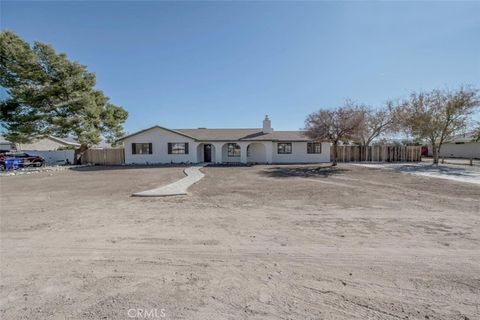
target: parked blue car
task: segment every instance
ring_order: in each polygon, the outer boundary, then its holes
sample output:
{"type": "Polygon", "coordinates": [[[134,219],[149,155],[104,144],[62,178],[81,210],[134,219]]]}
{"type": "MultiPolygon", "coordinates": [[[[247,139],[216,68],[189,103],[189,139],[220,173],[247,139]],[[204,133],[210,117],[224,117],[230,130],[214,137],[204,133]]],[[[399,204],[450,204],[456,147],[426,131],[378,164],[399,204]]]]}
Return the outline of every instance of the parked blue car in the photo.
{"type": "Polygon", "coordinates": [[[4,170],[18,169],[20,167],[28,167],[30,166],[39,167],[43,166],[45,162],[44,158],[39,156],[30,154],[23,152],[19,152],[13,153],[0,154],[0,168],[4,170]]]}

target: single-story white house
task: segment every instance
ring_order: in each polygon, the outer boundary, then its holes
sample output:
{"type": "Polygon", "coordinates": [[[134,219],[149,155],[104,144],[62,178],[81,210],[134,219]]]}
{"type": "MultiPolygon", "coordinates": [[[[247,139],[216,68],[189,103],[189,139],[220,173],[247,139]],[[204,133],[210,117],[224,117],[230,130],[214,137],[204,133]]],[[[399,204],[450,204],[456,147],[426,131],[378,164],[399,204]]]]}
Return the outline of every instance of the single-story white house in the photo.
{"type": "MultiPolygon", "coordinates": [[[[468,133],[456,135],[446,142],[442,144],[440,151],[440,157],[461,158],[471,159],[470,158],[480,159],[480,141],[474,141],[474,132],[466,132],[468,133]]],[[[429,145],[428,150],[428,155],[432,157],[432,149],[429,145]]]]}
{"type": "Polygon", "coordinates": [[[156,126],[122,137],[118,141],[123,142],[125,149],[125,164],[182,163],[200,163],[204,162],[221,163],[317,163],[330,161],[330,143],[313,141],[306,136],[303,131],[273,131],[270,119],[266,115],[262,128],[240,129],[209,129],[205,128],[191,129],[170,129],[160,126],[156,126]]]}

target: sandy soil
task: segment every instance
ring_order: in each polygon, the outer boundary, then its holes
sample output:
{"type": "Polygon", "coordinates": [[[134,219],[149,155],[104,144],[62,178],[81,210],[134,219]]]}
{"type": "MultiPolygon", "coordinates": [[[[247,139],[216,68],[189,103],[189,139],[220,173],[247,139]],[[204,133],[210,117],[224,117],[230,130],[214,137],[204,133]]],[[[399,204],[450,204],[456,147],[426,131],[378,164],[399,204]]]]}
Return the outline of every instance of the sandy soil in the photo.
{"type": "Polygon", "coordinates": [[[204,168],[205,178],[191,188],[191,195],[185,197],[153,198],[130,198],[131,193],[169,183],[182,176],[181,168],[128,168],[109,170],[86,168],[82,170],[1,178],[1,276],[0,319],[124,319],[141,318],[137,311],[157,309],[156,318],[171,319],[480,319],[480,187],[476,185],[341,164],[336,171],[325,169],[315,172],[307,166],[266,166],[227,168],[204,168]]]}
{"type": "Polygon", "coordinates": [[[474,166],[470,166],[447,164],[434,165],[423,162],[424,163],[356,163],[355,165],[373,168],[399,171],[397,172],[412,174],[440,179],[445,179],[459,182],[472,183],[480,185],[480,167],[474,166]]]}

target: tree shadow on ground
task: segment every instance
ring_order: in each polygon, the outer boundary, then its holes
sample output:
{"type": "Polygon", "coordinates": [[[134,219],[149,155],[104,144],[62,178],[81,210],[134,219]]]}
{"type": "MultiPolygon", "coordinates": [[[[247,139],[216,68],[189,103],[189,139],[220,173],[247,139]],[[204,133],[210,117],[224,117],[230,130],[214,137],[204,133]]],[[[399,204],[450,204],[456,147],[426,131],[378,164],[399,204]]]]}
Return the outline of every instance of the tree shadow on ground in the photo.
{"type": "Polygon", "coordinates": [[[332,175],[336,175],[345,173],[350,170],[344,168],[340,168],[337,166],[330,166],[314,166],[284,167],[280,166],[276,167],[268,168],[259,172],[260,175],[268,177],[277,178],[288,178],[301,177],[305,178],[322,177],[328,177],[332,175]]]}

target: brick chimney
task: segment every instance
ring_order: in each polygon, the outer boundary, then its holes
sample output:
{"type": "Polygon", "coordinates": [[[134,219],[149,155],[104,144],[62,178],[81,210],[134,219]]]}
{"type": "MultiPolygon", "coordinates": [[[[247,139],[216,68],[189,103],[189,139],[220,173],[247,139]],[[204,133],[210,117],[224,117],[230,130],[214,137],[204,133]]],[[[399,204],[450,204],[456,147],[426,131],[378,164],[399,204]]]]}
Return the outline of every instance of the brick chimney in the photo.
{"type": "Polygon", "coordinates": [[[271,126],[271,122],[268,116],[269,115],[266,115],[264,120],[263,121],[263,133],[270,133],[274,130],[273,129],[271,126]]]}

